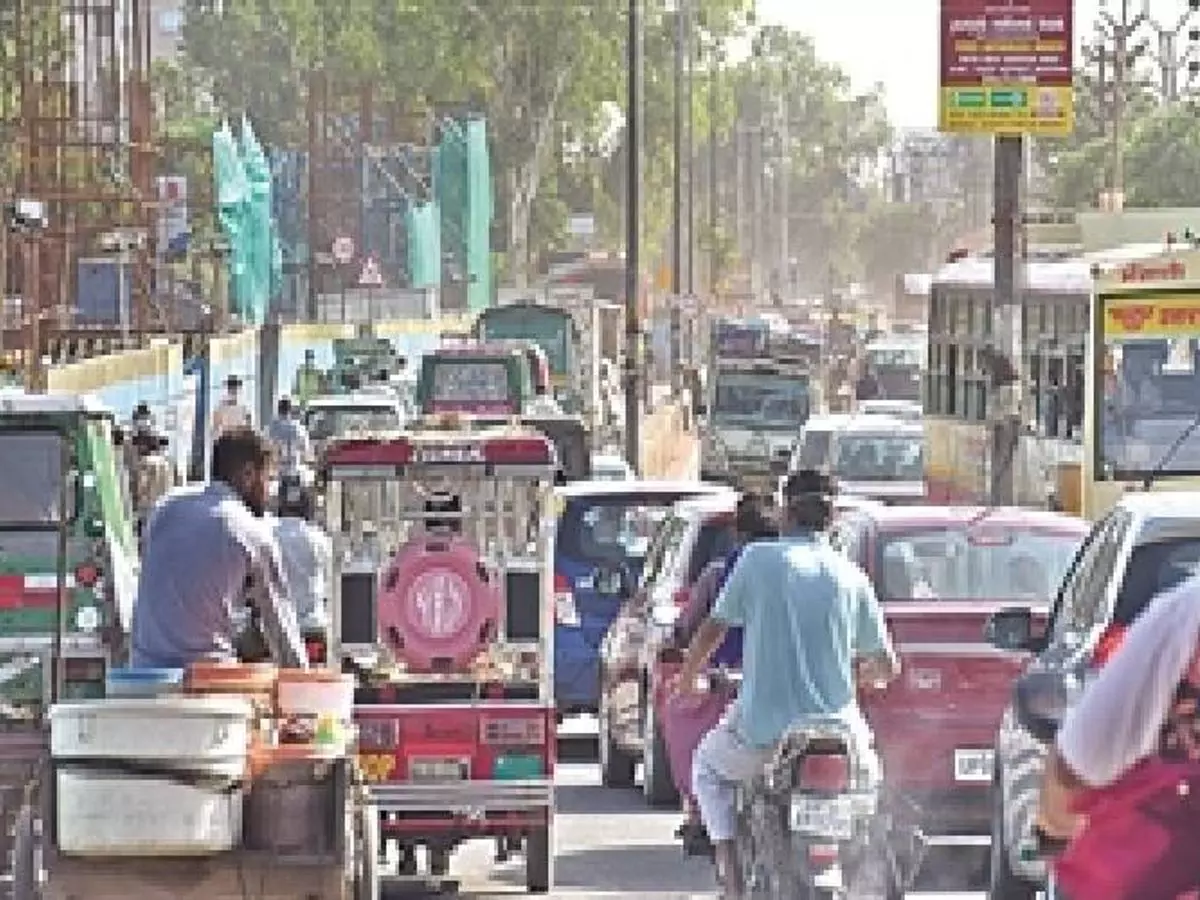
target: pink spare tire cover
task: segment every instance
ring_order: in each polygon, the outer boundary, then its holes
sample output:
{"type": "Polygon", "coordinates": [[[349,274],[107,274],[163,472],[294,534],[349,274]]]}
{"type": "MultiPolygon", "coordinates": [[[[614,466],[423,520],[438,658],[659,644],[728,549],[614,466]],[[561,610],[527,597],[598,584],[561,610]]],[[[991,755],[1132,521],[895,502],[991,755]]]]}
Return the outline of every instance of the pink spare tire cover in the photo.
{"type": "Polygon", "coordinates": [[[477,655],[487,639],[488,625],[497,622],[500,602],[499,585],[489,581],[478,550],[462,538],[422,536],[411,540],[396,552],[384,570],[380,587],[378,615],[382,635],[405,662],[415,669],[431,670],[437,661],[446,660],[456,670],[463,668],[477,655]]]}

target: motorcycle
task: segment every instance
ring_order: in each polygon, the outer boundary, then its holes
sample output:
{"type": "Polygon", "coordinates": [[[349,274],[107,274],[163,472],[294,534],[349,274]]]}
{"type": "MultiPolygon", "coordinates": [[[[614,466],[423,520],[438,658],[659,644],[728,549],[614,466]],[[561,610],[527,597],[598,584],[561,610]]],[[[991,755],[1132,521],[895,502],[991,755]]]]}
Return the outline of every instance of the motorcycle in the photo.
{"type": "Polygon", "coordinates": [[[902,825],[892,811],[892,799],[869,777],[860,740],[846,721],[832,717],[812,717],[796,722],[778,742],[761,776],[738,791],[734,850],[740,887],[746,900],[842,900],[849,897],[901,900],[919,868],[924,849],[920,831],[902,825]]]}

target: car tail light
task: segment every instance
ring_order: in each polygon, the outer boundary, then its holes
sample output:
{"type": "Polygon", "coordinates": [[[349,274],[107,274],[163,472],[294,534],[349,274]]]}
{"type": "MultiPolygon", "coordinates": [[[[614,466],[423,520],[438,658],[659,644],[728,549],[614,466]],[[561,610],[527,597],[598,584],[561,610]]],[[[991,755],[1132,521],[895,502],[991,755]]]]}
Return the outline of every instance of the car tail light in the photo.
{"type": "Polygon", "coordinates": [[[844,791],[848,788],[850,779],[849,757],[841,754],[822,753],[803,755],[796,764],[795,781],[797,787],[802,790],[833,793],[844,791]]]}
{"type": "Polygon", "coordinates": [[[94,587],[98,580],[100,574],[99,569],[95,563],[89,562],[80,564],[75,570],[74,575],[77,586],[88,588],[94,587]]]}
{"type": "Polygon", "coordinates": [[[1121,647],[1128,627],[1120,624],[1112,624],[1105,629],[1100,638],[1092,655],[1092,665],[1097,668],[1103,667],[1121,647]]]}
{"type": "Polygon", "coordinates": [[[838,862],[839,856],[839,848],[837,844],[813,844],[808,846],[808,860],[811,868],[818,871],[829,868],[838,862]]]}
{"type": "Polygon", "coordinates": [[[530,717],[526,718],[485,719],[480,725],[480,741],[490,746],[541,746],[545,740],[545,721],[541,718],[530,717]]]}
{"type": "Polygon", "coordinates": [[[315,637],[305,638],[305,646],[307,658],[310,665],[323,665],[327,660],[327,651],[326,644],[323,638],[315,637]]]}
{"type": "Polygon", "coordinates": [[[561,574],[556,574],[554,578],[554,598],[556,623],[560,625],[573,626],[578,626],[580,621],[569,579],[561,574]]]}
{"type": "Polygon", "coordinates": [[[691,597],[691,590],[686,587],[682,587],[675,591],[672,599],[675,606],[681,609],[686,608],[690,601],[691,597]]]}

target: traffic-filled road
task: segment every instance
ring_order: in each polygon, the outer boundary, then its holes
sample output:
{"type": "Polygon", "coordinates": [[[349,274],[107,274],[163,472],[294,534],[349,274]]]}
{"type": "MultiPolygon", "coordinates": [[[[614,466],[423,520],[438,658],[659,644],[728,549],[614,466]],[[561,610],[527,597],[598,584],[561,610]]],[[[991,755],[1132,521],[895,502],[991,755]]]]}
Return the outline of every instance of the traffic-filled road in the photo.
{"type": "MultiPolygon", "coordinates": [[[[677,812],[649,810],[638,792],[602,788],[597,764],[569,762],[558,766],[556,888],[550,897],[576,900],[624,897],[640,900],[708,900],[715,897],[711,867],[703,860],[685,859],[673,835],[681,817],[677,812]]],[[[459,896],[471,900],[506,900],[523,895],[523,865],[519,859],[504,865],[493,864],[491,845],[478,841],[459,850],[452,863],[452,876],[461,883],[459,896]]],[[[981,900],[984,894],[952,889],[968,875],[949,871],[955,860],[940,857],[936,879],[923,878],[922,892],[907,895],[924,900],[981,900]]]]}

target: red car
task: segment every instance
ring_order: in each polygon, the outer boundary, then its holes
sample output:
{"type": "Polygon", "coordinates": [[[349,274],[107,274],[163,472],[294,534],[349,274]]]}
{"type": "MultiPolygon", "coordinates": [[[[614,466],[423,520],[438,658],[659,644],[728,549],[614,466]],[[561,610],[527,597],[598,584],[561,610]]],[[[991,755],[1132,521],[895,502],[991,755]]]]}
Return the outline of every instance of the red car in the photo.
{"type": "Polygon", "coordinates": [[[902,662],[902,674],[884,691],[864,692],[861,701],[874,730],[888,788],[912,803],[932,843],[969,843],[989,833],[995,736],[1015,679],[1028,655],[997,650],[984,641],[984,628],[990,614],[1014,603],[1032,607],[1044,616],[1089,527],[1086,521],[1062,514],[1017,508],[911,507],[879,506],[842,513],[831,529],[831,540],[869,574],[887,617],[889,628],[902,662]]]}

